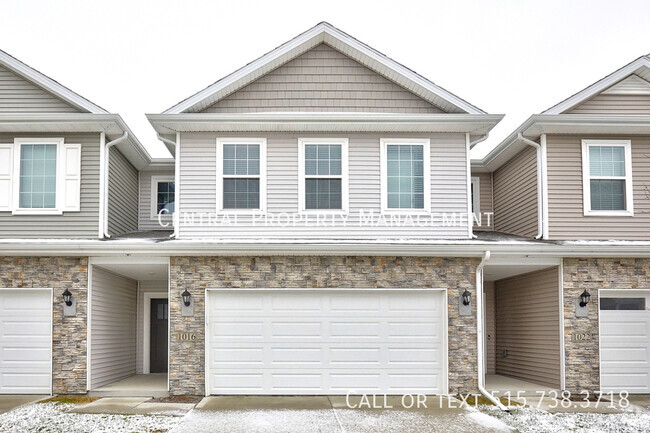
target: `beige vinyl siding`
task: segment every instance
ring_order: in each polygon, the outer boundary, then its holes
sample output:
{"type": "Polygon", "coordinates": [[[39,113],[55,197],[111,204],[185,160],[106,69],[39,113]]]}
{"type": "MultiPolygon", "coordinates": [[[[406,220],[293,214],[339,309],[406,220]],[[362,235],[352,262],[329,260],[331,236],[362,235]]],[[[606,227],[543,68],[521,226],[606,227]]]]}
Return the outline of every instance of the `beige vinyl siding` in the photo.
{"type": "MultiPolygon", "coordinates": [[[[170,225],[169,227],[161,227],[158,222],[158,219],[151,219],[151,208],[152,204],[151,187],[151,180],[152,176],[162,176],[174,178],[174,169],[169,170],[155,171],[141,171],[139,180],[140,190],[139,221],[139,230],[170,230],[174,228],[170,225]]],[[[168,221],[171,225],[171,217],[163,218],[163,222],[168,221]]]]}
{"type": "Polygon", "coordinates": [[[549,234],[551,239],[574,240],[606,240],[610,239],[625,240],[650,240],[650,136],[613,137],[581,136],[547,136],[548,191],[549,199],[549,234]],[[582,139],[600,139],[598,138],[631,139],[634,211],[634,217],[619,216],[584,216],[582,166],[582,139]]]}
{"type": "Polygon", "coordinates": [[[100,135],[96,133],[32,134],[14,134],[0,133],[0,143],[13,143],[15,137],[59,137],[63,136],[66,143],[81,144],[81,173],[80,196],[80,212],[66,212],[62,215],[13,215],[9,212],[0,212],[0,238],[97,238],[99,222],[99,161],[100,135]]]}
{"type": "Polygon", "coordinates": [[[567,114],[621,114],[644,115],[650,114],[650,95],[611,95],[599,94],[568,111],[567,114]]]}
{"type": "Polygon", "coordinates": [[[116,235],[133,232],[138,229],[138,172],[116,147],[112,147],[110,151],[108,189],[108,231],[110,235],[116,235]]]}
{"type": "Polygon", "coordinates": [[[4,67],[0,65],[0,113],[76,113],[81,111],[27,80],[4,67]]]}
{"type": "Polygon", "coordinates": [[[485,319],[486,327],[485,331],[486,345],[486,374],[496,374],[496,318],[495,295],[494,282],[484,282],[485,306],[485,319]]]}
{"type": "Polygon", "coordinates": [[[559,319],[559,284],[558,268],[554,267],[501,280],[495,281],[496,311],[496,374],[512,377],[555,388],[560,388],[561,363],[559,319]],[[503,350],[507,350],[507,357],[502,356],[503,350]]]}
{"type": "Polygon", "coordinates": [[[496,231],[529,237],[535,236],[538,232],[537,166],[535,148],[530,147],[523,150],[493,173],[494,203],[494,225],[496,231]]]}
{"type": "Polygon", "coordinates": [[[429,113],[442,113],[441,109],[420,98],[407,90],[327,45],[321,44],[308,51],[203,110],[203,112],[233,113],[246,112],[284,112],[295,111],[366,112],[429,113]]]}
{"type": "Polygon", "coordinates": [[[145,305],[144,298],[145,293],[156,292],[165,293],[166,297],[168,293],[168,284],[167,280],[162,280],[158,281],[140,281],[138,284],[138,299],[137,303],[138,307],[137,316],[137,333],[136,356],[136,374],[143,374],[144,350],[144,330],[145,326],[150,326],[150,323],[144,323],[144,314],[145,308],[151,308],[147,305],[145,305]]]}
{"type": "MultiPolygon", "coordinates": [[[[431,141],[431,208],[438,226],[432,227],[423,220],[423,226],[417,226],[415,219],[401,218],[401,227],[362,224],[360,209],[368,216],[372,210],[376,222],[381,212],[380,190],[380,137],[387,138],[391,135],[352,134],[345,135],[349,140],[349,190],[350,212],[345,227],[340,218],[328,221],[328,226],[317,226],[314,215],[307,222],[299,220],[283,227],[269,223],[266,227],[263,220],[258,220],[254,226],[249,215],[229,219],[230,224],[224,224],[220,217],[217,225],[206,222],[199,224],[198,213],[206,215],[216,213],[216,133],[182,133],[180,156],[180,213],[180,238],[256,238],[263,237],[286,238],[339,238],[344,239],[405,238],[467,238],[467,159],[464,134],[433,134],[428,136],[431,141]],[[465,219],[454,226],[442,226],[442,213],[463,215],[465,219]],[[184,217],[193,212],[196,218],[193,224],[184,217]]],[[[298,137],[320,137],[324,135],[304,134],[279,134],[267,134],[267,212],[276,216],[282,212],[293,215],[298,211],[298,137]]],[[[402,134],[398,137],[424,137],[416,134],[402,134]]],[[[226,134],[223,136],[242,136],[242,134],[226,134]]]]}
{"type": "Polygon", "coordinates": [[[91,389],[94,389],[135,374],[136,370],[136,309],[137,281],[112,273],[97,266],[93,266],[92,273],[90,330],[91,347],[90,364],[91,389]]]}
{"type": "Polygon", "coordinates": [[[493,213],[493,203],[492,180],[492,173],[474,173],[472,177],[479,177],[479,193],[480,211],[482,215],[481,220],[481,226],[478,226],[478,224],[474,223],[474,231],[494,230],[494,215],[492,214],[489,219],[486,213],[493,213]]]}

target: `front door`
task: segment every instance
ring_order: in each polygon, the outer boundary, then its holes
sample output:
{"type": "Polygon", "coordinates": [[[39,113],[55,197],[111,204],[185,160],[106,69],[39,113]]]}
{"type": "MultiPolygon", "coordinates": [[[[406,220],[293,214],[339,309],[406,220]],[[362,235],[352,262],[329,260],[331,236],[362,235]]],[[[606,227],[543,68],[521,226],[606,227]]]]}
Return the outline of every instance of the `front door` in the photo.
{"type": "Polygon", "coordinates": [[[150,343],[150,373],[162,373],[167,372],[168,362],[168,299],[151,299],[151,320],[150,343]]]}

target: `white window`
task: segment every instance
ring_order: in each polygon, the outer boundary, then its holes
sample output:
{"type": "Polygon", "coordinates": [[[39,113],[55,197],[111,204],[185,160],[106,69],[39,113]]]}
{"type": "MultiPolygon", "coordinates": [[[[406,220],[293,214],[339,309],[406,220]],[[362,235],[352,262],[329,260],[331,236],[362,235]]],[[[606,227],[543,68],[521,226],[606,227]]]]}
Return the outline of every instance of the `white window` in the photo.
{"type": "Polygon", "coordinates": [[[471,177],[471,211],[480,222],[480,177],[471,177]]]}
{"type": "Polygon", "coordinates": [[[631,158],[631,142],[627,140],[582,140],[584,215],[616,216],[633,216],[633,209],[632,167],[631,158]]]}
{"type": "Polygon", "coordinates": [[[151,219],[157,219],[159,214],[166,216],[170,216],[174,213],[175,205],[175,181],[173,176],[151,176],[151,219]]]}
{"type": "Polygon", "coordinates": [[[429,212],[431,203],[430,188],[430,139],[399,139],[380,139],[381,179],[382,192],[381,194],[382,212],[429,212]]]}
{"type": "Polygon", "coordinates": [[[299,138],[299,212],[347,212],[349,199],[348,184],[348,138],[299,138]]]}
{"type": "Polygon", "coordinates": [[[10,211],[16,215],[61,214],[66,211],[80,211],[81,145],[65,143],[63,138],[16,138],[13,144],[0,144],[0,151],[0,204],[0,211],[10,211]]]}
{"type": "Polygon", "coordinates": [[[217,143],[217,203],[218,211],[242,213],[253,213],[257,211],[265,212],[266,204],[266,138],[218,138],[217,143]]]}

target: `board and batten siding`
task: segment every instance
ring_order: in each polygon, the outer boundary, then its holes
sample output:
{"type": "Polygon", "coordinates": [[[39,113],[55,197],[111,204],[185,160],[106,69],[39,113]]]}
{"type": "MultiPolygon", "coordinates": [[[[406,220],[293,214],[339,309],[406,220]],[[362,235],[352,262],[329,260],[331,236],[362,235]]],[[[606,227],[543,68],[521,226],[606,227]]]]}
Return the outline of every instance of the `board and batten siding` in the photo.
{"type": "Polygon", "coordinates": [[[91,390],[116,381],[136,374],[136,319],[137,281],[110,272],[95,265],[92,270],[90,333],[91,346],[90,363],[90,370],[91,390]]]}
{"type": "Polygon", "coordinates": [[[81,173],[80,196],[80,212],[65,212],[61,215],[14,215],[10,212],[0,212],[0,238],[97,238],[99,225],[99,171],[100,133],[62,133],[42,134],[29,133],[14,134],[0,133],[0,144],[13,143],[15,137],[64,137],[65,143],[81,144],[81,173]]]}
{"type": "Polygon", "coordinates": [[[476,223],[474,223],[474,231],[489,231],[494,230],[494,217],[492,185],[492,173],[473,173],[472,177],[479,177],[479,205],[482,216],[480,226],[476,223]],[[486,213],[492,213],[489,220],[486,213]]]}
{"type": "Polygon", "coordinates": [[[4,67],[0,65],[0,113],[77,113],[81,111],[38,86],[4,67]]]}
{"type": "Polygon", "coordinates": [[[170,230],[173,228],[171,224],[171,217],[167,218],[168,219],[163,218],[163,223],[169,222],[171,226],[165,227],[160,226],[157,218],[153,219],[151,217],[152,203],[151,181],[153,176],[160,176],[174,178],[174,171],[173,168],[168,170],[146,171],[141,171],[139,181],[140,187],[139,226],[139,230],[170,230]]]}
{"type": "Polygon", "coordinates": [[[567,112],[567,114],[618,114],[641,115],[646,115],[650,114],[650,95],[615,95],[599,94],[567,112]]]}
{"type": "Polygon", "coordinates": [[[113,147],[110,150],[108,189],[108,231],[110,235],[117,235],[137,231],[138,227],[138,172],[135,168],[117,148],[113,147]]]}
{"type": "Polygon", "coordinates": [[[559,272],[557,266],[500,280],[495,282],[496,312],[496,374],[515,378],[555,388],[561,388],[561,373],[559,285],[559,272]],[[503,357],[503,351],[507,351],[507,355],[503,357]]]}
{"type": "Polygon", "coordinates": [[[440,113],[444,111],[324,43],[315,47],[238,90],[203,110],[203,112],[219,113],[313,111],[346,112],[440,113]]]}
{"type": "Polygon", "coordinates": [[[167,280],[161,280],[157,281],[140,281],[138,284],[138,298],[137,303],[138,307],[137,316],[137,328],[136,361],[136,374],[143,374],[144,352],[144,329],[146,326],[150,326],[150,323],[144,323],[144,313],[146,308],[150,308],[150,306],[146,305],[144,295],[151,292],[162,293],[167,297],[168,291],[168,284],[167,280]]]}
{"type": "Polygon", "coordinates": [[[538,231],[537,167],[535,148],[530,147],[521,151],[493,173],[494,223],[496,231],[529,237],[535,236],[538,231]]]}
{"type": "Polygon", "coordinates": [[[496,319],[495,315],[496,311],[495,302],[495,287],[494,282],[484,282],[485,316],[485,320],[486,326],[485,330],[486,362],[486,374],[496,374],[496,319]]]}
{"type": "MultiPolygon", "coordinates": [[[[214,214],[216,210],[216,133],[182,133],[180,156],[180,217],[179,238],[334,238],[350,239],[387,238],[467,239],[468,235],[467,224],[467,159],[464,134],[432,134],[426,137],[431,140],[431,209],[438,226],[417,226],[414,218],[409,222],[403,216],[400,227],[380,224],[369,225],[362,223],[360,209],[367,216],[373,211],[374,222],[378,222],[381,211],[380,190],[380,137],[387,138],[391,136],[365,134],[331,135],[329,137],[347,137],[349,141],[349,216],[344,226],[340,218],[327,219],[328,226],[317,225],[313,214],[307,223],[300,221],[283,226],[266,224],[261,220],[253,224],[250,216],[238,216],[236,221],[231,217],[228,225],[220,217],[216,225],[205,221],[201,225],[197,217],[194,222],[185,218],[186,214],[214,214]],[[442,213],[458,215],[457,221],[463,218],[462,223],[442,225],[442,213]]],[[[325,135],[267,133],[267,213],[275,215],[282,213],[292,215],[298,213],[298,137],[321,137],[325,135]]],[[[423,135],[403,134],[399,138],[423,138],[423,135]]],[[[224,137],[252,135],[225,134],[224,137]]]]}
{"type": "Polygon", "coordinates": [[[547,149],[549,220],[549,239],[562,240],[650,240],[650,136],[610,136],[606,137],[569,135],[565,136],[548,135],[547,140],[547,149]],[[631,139],[634,216],[585,216],[583,204],[582,153],[582,139],[608,139],[606,138],[622,140],[631,139]]]}

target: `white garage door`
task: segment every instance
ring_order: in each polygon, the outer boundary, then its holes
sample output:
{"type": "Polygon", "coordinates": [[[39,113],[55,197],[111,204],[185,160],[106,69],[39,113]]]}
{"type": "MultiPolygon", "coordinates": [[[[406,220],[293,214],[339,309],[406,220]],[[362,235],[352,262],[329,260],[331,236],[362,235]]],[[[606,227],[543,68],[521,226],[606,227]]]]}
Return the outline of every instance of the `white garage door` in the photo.
{"type": "Polygon", "coordinates": [[[444,291],[424,290],[394,290],[390,291],[349,289],[321,291],[299,290],[252,290],[208,291],[208,331],[207,346],[208,366],[207,389],[210,394],[262,394],[283,395],[345,394],[350,391],[394,394],[409,393],[441,394],[447,392],[446,341],[446,295],[444,291]]]}
{"type": "Polygon", "coordinates": [[[52,299],[51,290],[19,289],[0,289],[0,394],[50,394],[51,389],[52,299]]]}
{"type": "Polygon", "coordinates": [[[650,393],[650,293],[646,291],[620,291],[616,292],[600,292],[601,388],[604,392],[625,390],[631,393],[650,393]]]}

